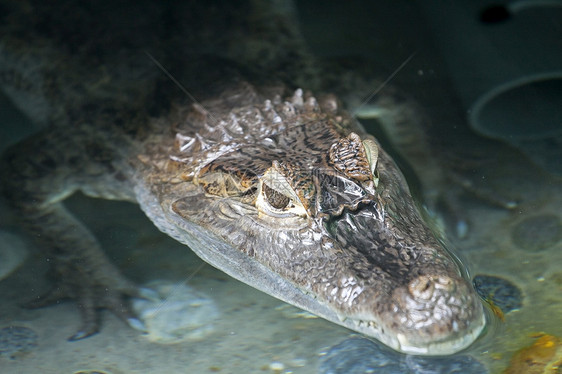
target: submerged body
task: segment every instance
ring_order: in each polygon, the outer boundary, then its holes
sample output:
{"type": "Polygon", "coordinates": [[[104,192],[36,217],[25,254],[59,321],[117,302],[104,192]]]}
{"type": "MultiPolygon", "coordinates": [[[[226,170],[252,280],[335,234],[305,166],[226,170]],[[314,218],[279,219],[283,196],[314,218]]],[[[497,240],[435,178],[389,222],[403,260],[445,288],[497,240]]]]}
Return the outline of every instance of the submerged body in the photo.
{"type": "MultiPolygon", "coordinates": [[[[104,92],[104,76],[82,76],[92,94],[62,92],[79,73],[66,72],[59,87],[55,83],[57,110],[46,117],[52,126],[10,149],[2,159],[2,192],[51,259],[58,282],[54,292],[46,296],[39,304],[65,297],[75,298],[81,304],[84,324],[74,339],[88,336],[98,331],[96,309],[108,308],[127,319],[132,318],[122,299],[139,292],[106,258],[94,237],[62,206],[63,199],[79,189],[90,196],[136,201],[159,229],[188,246],[204,260],[249,285],[334,322],[373,337],[404,353],[438,355],[455,353],[471,344],[484,328],[485,320],[481,302],[455,261],[424,222],[396,165],[375,139],[367,134],[333,96],[316,97],[299,89],[288,91],[283,84],[251,83],[236,77],[206,90],[206,100],[193,104],[161,95],[158,80],[140,66],[141,82],[129,89],[130,96],[104,92]]],[[[18,51],[10,42],[3,42],[3,69],[17,77],[28,71],[18,63],[18,51]]],[[[22,90],[5,80],[3,89],[17,102],[22,100],[22,90]]],[[[111,72],[107,75],[112,88],[119,86],[111,72]]],[[[35,98],[45,94],[41,89],[31,86],[35,98]]],[[[44,110],[30,115],[35,118],[46,115],[44,110]]],[[[70,61],[69,67],[78,67],[78,61],[70,61]]]]}

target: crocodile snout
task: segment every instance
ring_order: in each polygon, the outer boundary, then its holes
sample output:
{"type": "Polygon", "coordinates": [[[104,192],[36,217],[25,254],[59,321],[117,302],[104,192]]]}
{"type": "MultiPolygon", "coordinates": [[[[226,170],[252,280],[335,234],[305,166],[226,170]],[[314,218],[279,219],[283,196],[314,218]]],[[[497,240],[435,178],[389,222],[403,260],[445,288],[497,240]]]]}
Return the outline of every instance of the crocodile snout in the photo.
{"type": "Polygon", "coordinates": [[[445,352],[464,348],[469,344],[479,335],[485,324],[485,319],[482,305],[478,297],[466,280],[459,276],[440,275],[420,275],[410,281],[406,286],[396,289],[393,295],[394,300],[393,317],[397,329],[396,336],[403,350],[421,354],[430,354],[435,351],[445,352]]]}

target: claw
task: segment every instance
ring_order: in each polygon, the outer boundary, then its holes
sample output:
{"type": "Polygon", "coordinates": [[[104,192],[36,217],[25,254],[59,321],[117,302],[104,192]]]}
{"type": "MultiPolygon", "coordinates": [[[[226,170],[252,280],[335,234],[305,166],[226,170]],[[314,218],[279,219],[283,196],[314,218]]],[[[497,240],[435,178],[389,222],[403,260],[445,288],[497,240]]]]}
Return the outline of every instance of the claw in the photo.
{"type": "Polygon", "coordinates": [[[154,290],[149,288],[144,287],[140,287],[138,291],[138,296],[141,298],[148,300],[148,301],[157,302],[161,301],[161,298],[157,291],[154,290]]]}
{"type": "Polygon", "coordinates": [[[135,315],[132,311],[128,304],[128,302],[119,302],[117,303],[113,303],[106,306],[106,309],[110,310],[110,311],[118,317],[125,322],[129,324],[130,319],[136,319],[135,315]]]}
{"type": "Polygon", "coordinates": [[[85,290],[83,294],[78,300],[77,305],[80,311],[82,323],[82,325],[78,332],[67,339],[70,341],[75,341],[83,339],[91,336],[99,332],[99,322],[98,313],[92,292],[85,290]]]}
{"type": "Polygon", "coordinates": [[[94,329],[96,330],[88,331],[80,330],[66,340],[73,342],[71,341],[76,341],[84,339],[93,335],[94,335],[100,331],[98,329],[94,329]]]}
{"type": "Polygon", "coordinates": [[[142,332],[146,332],[147,330],[143,322],[139,320],[130,307],[127,298],[132,297],[139,297],[151,300],[160,300],[157,292],[147,288],[138,288],[133,286],[111,292],[109,288],[104,287],[105,291],[103,292],[96,291],[95,287],[85,287],[73,292],[63,284],[54,287],[48,292],[34,300],[23,305],[23,307],[33,309],[48,306],[53,304],[57,304],[62,300],[75,298],[74,295],[79,294],[77,305],[80,311],[82,323],[81,328],[74,334],[68,338],[68,341],[78,341],[94,335],[100,331],[100,322],[99,309],[108,309],[131,327],[142,332]]]}
{"type": "Polygon", "coordinates": [[[146,326],[142,321],[137,318],[129,318],[128,317],[127,322],[129,325],[131,327],[141,332],[146,333],[148,332],[148,330],[146,326]]]}

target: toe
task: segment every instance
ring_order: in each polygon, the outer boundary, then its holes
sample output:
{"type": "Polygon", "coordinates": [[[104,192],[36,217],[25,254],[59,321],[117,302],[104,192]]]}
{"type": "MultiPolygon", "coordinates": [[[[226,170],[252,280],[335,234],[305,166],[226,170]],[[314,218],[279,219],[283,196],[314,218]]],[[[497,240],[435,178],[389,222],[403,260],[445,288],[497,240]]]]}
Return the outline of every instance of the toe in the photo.
{"type": "Polygon", "coordinates": [[[69,297],[69,294],[67,290],[64,286],[54,286],[51,290],[35,299],[25,303],[23,306],[24,308],[33,309],[39,308],[59,303],[60,301],[69,297]]]}
{"type": "Polygon", "coordinates": [[[69,341],[75,341],[83,339],[91,336],[99,332],[99,317],[94,300],[90,293],[88,293],[79,298],[77,305],[80,311],[81,316],[82,324],[80,328],[75,334],[68,338],[69,341]]]}

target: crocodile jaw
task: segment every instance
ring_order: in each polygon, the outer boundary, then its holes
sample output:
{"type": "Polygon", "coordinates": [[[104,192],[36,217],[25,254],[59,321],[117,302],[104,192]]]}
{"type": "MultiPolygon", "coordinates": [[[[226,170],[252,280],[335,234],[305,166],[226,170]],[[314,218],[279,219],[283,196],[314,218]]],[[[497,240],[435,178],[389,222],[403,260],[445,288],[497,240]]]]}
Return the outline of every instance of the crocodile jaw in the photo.
{"type": "Polygon", "coordinates": [[[421,344],[417,342],[410,341],[408,336],[402,333],[395,335],[385,334],[382,328],[374,322],[349,318],[341,322],[333,321],[345,327],[376,339],[395,350],[406,354],[434,356],[451,355],[463,350],[470,346],[480,336],[486,325],[486,319],[483,310],[477,319],[472,321],[469,329],[465,330],[462,334],[454,335],[443,340],[432,341],[421,344]]]}
{"type": "MultiPolygon", "coordinates": [[[[402,288],[396,289],[388,302],[391,306],[382,313],[375,311],[353,314],[344,320],[341,324],[351,329],[375,338],[392,348],[402,353],[420,355],[448,355],[456,353],[468,347],[480,336],[486,325],[486,318],[483,306],[478,297],[470,290],[462,288],[469,287],[469,283],[458,277],[455,281],[459,287],[458,294],[464,294],[457,299],[456,304],[462,309],[452,313],[453,305],[442,305],[438,302],[432,301],[437,307],[427,308],[424,317],[420,318],[423,303],[416,302],[409,293],[402,288]],[[406,299],[411,304],[407,307],[397,305],[406,299]]],[[[447,298],[455,299],[454,291],[447,298]]],[[[435,295],[435,298],[443,298],[443,295],[435,295]]]]}

